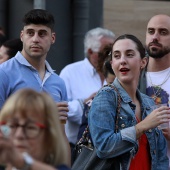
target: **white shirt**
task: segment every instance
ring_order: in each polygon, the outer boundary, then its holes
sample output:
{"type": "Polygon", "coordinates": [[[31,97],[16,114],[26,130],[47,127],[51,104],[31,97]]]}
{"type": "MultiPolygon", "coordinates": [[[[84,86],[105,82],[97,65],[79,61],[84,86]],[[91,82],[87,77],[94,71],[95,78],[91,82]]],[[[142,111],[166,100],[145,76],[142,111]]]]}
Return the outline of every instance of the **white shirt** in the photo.
{"type": "Polygon", "coordinates": [[[170,107],[170,67],[166,69],[158,72],[147,72],[146,76],[147,80],[147,95],[151,96],[151,97],[156,94],[158,96],[155,101],[157,103],[155,104],[164,103],[168,103],[170,107]],[[157,88],[153,88],[156,86],[157,86],[157,88]]]}
{"type": "MultiPolygon", "coordinates": [[[[66,134],[70,143],[76,144],[78,132],[82,117],[83,111],[82,107],[78,99],[82,100],[86,99],[92,94],[98,91],[103,85],[102,83],[99,75],[91,64],[87,58],[84,59],[84,60],[73,63],[68,65],[61,71],[60,76],[65,82],[67,91],[69,108],[68,119],[65,128],[66,134]]],[[[103,83],[106,84],[106,81],[103,83]]]]}

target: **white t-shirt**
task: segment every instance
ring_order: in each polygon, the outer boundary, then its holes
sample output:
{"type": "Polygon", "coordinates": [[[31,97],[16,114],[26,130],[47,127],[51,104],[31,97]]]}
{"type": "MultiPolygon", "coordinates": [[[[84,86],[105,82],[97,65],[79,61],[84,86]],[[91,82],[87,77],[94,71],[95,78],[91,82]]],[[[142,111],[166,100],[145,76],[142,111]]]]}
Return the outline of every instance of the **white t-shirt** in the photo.
{"type": "MultiPolygon", "coordinates": [[[[155,102],[156,104],[167,103],[169,106],[170,108],[170,66],[169,68],[162,71],[156,72],[147,72],[146,76],[147,80],[147,92],[146,92],[148,96],[154,97],[156,94],[155,102]],[[158,85],[158,87],[155,86],[158,85]],[[160,85],[162,86],[159,86],[160,85]]],[[[167,141],[168,149],[168,155],[170,161],[170,141],[167,141]]],[[[169,125],[170,127],[170,122],[169,125]]],[[[169,166],[170,168],[170,163],[169,166]]]]}
{"type": "Polygon", "coordinates": [[[147,92],[146,90],[147,95],[152,97],[157,96],[155,99],[155,103],[157,104],[166,103],[170,106],[170,68],[169,68],[162,71],[156,72],[147,72],[146,76],[147,80],[147,92]]]}

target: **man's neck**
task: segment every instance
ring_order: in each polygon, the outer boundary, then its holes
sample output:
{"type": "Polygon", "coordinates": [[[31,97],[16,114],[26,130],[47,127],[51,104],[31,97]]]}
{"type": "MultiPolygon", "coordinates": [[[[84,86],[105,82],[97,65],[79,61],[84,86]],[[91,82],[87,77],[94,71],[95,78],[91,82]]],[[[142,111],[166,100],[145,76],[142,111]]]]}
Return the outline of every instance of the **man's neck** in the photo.
{"type": "Polygon", "coordinates": [[[21,52],[25,59],[37,70],[42,80],[43,80],[43,79],[45,75],[45,69],[46,71],[45,64],[45,59],[43,58],[33,58],[29,57],[22,52],[21,52]]]}
{"type": "Polygon", "coordinates": [[[34,62],[30,63],[38,72],[41,79],[42,81],[44,79],[46,67],[45,66],[45,61],[40,61],[42,62],[34,62]]]}
{"type": "Polygon", "coordinates": [[[147,71],[150,72],[156,72],[164,70],[170,67],[170,54],[168,55],[167,55],[161,58],[157,59],[150,57],[149,58],[149,62],[147,67],[147,71]]]}

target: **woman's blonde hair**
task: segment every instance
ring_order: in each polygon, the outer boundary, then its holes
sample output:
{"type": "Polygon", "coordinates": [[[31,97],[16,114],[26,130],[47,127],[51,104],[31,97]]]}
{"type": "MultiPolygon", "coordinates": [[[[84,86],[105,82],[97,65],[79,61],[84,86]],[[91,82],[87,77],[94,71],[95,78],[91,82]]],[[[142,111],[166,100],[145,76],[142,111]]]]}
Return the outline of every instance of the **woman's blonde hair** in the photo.
{"type": "Polygon", "coordinates": [[[23,89],[18,91],[9,97],[2,108],[1,112],[0,113],[0,122],[5,121],[12,117],[17,113],[21,114],[21,116],[28,117],[30,112],[37,114],[42,114],[45,120],[45,124],[47,127],[44,140],[45,140],[45,145],[43,149],[44,149],[46,156],[44,162],[54,166],[62,164],[67,164],[68,160],[66,159],[68,159],[67,152],[68,154],[66,143],[59,119],[58,114],[57,106],[53,100],[47,93],[43,92],[37,92],[31,89],[23,89]]]}

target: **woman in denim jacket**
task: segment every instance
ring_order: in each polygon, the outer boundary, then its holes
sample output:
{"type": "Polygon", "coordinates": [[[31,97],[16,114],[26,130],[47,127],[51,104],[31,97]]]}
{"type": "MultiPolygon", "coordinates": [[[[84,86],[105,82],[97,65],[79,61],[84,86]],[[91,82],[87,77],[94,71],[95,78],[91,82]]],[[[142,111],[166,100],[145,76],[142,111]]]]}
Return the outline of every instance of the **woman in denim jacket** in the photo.
{"type": "Polygon", "coordinates": [[[120,114],[118,114],[118,128],[119,130],[116,134],[115,129],[117,102],[117,92],[112,88],[108,86],[102,88],[94,98],[89,114],[89,126],[93,143],[99,157],[103,159],[110,158],[119,157],[121,169],[126,170],[128,169],[133,170],[167,170],[169,161],[167,155],[167,149],[166,142],[162,133],[163,132],[156,127],[161,124],[169,121],[170,117],[170,110],[165,106],[159,108],[153,111],[151,107],[154,105],[154,101],[149,97],[141,93],[137,88],[140,72],[146,65],[147,61],[145,54],[145,50],[141,42],[134,36],[125,34],[117,38],[114,43],[112,49],[112,67],[117,77],[112,85],[116,87],[121,97],[121,105],[120,114]]]}

